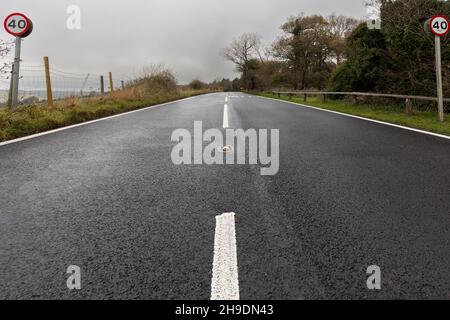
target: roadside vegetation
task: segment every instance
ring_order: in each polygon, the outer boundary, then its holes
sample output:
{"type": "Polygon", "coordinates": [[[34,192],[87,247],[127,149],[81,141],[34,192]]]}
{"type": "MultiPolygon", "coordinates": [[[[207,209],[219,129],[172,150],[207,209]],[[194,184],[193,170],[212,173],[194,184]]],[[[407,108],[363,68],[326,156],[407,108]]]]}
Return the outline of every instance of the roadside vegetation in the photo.
{"type": "Polygon", "coordinates": [[[80,98],[74,97],[56,101],[53,107],[49,107],[44,104],[21,106],[13,111],[6,108],[0,108],[0,141],[4,141],[84,122],[146,107],[176,100],[192,96],[220,90],[219,86],[211,87],[207,85],[194,87],[177,85],[175,78],[170,71],[160,66],[153,66],[145,70],[142,76],[128,84],[124,90],[119,90],[101,97],[80,98]]]}
{"type": "MultiPolygon", "coordinates": [[[[241,73],[239,84],[242,90],[256,92],[281,91],[320,91],[343,92],[362,92],[436,97],[436,85],[434,37],[423,29],[427,20],[438,12],[450,16],[450,2],[441,2],[433,0],[370,0],[369,3],[380,9],[381,29],[369,29],[366,22],[343,16],[299,15],[290,17],[281,27],[281,34],[273,43],[264,45],[257,34],[244,34],[234,40],[223,52],[224,57],[235,64],[237,71],[241,73]]],[[[437,119],[437,104],[417,103],[415,115],[409,117],[401,113],[404,107],[391,100],[373,104],[365,103],[361,106],[356,106],[343,100],[329,101],[321,106],[316,99],[308,100],[309,104],[386,121],[448,134],[448,121],[443,124],[434,123],[437,119]]],[[[443,82],[444,97],[450,98],[450,36],[442,37],[442,48],[443,82]]],[[[445,103],[446,118],[450,118],[450,103],[445,103]]]]}
{"type": "Polygon", "coordinates": [[[260,93],[257,95],[301,104],[305,104],[320,108],[363,117],[395,124],[432,132],[450,136],[450,117],[446,117],[445,122],[441,123],[437,121],[437,117],[436,112],[427,110],[414,110],[413,114],[409,116],[404,113],[404,107],[399,105],[395,106],[387,104],[371,103],[356,103],[344,100],[327,100],[324,102],[315,97],[309,97],[305,103],[303,97],[291,97],[284,95],[279,96],[266,93],[260,93]]]}

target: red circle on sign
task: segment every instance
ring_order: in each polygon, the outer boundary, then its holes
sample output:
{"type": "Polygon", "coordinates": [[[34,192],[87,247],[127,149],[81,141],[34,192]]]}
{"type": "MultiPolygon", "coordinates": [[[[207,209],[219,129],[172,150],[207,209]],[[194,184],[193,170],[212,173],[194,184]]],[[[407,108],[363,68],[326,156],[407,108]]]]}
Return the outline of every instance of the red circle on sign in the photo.
{"type": "Polygon", "coordinates": [[[15,36],[19,37],[27,33],[31,26],[31,23],[29,18],[23,14],[21,13],[13,13],[9,15],[8,15],[4,21],[4,27],[7,32],[12,35],[15,36]],[[26,21],[27,25],[25,29],[21,32],[19,33],[15,33],[9,30],[8,25],[7,27],[7,22],[10,17],[14,16],[16,15],[21,16],[26,21]]]}
{"type": "Polygon", "coordinates": [[[440,15],[436,15],[430,19],[430,28],[431,32],[437,36],[444,36],[448,34],[450,30],[449,21],[446,16],[440,15]],[[436,32],[433,28],[433,22],[439,18],[443,19],[446,21],[447,25],[447,29],[444,33],[440,33],[436,32]]]}

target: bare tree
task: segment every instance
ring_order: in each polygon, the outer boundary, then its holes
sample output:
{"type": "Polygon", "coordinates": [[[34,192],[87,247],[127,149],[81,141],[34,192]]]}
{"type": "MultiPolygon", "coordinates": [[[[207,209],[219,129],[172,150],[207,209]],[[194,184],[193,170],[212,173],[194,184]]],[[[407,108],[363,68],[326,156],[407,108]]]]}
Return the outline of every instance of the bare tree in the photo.
{"type": "Polygon", "coordinates": [[[347,37],[353,32],[360,22],[360,21],[351,17],[347,17],[342,15],[337,16],[335,15],[330,15],[327,19],[329,31],[331,35],[330,47],[337,65],[340,65],[344,59],[345,46],[347,37]]]}
{"type": "Polygon", "coordinates": [[[238,38],[233,40],[231,44],[227,48],[223,49],[222,53],[225,58],[235,64],[237,71],[241,72],[245,74],[247,66],[250,60],[254,59],[258,59],[262,60],[263,58],[261,51],[261,40],[259,35],[254,33],[245,33],[238,38]]]}
{"type": "Polygon", "coordinates": [[[5,61],[5,58],[11,50],[13,44],[10,42],[6,42],[2,40],[0,40],[0,75],[8,73],[11,66],[11,63],[5,61]]]}
{"type": "Polygon", "coordinates": [[[367,18],[371,18],[375,16],[379,17],[381,12],[381,2],[383,1],[377,0],[364,0],[364,2],[367,12],[367,18]]]}
{"type": "Polygon", "coordinates": [[[341,15],[337,16],[336,15],[332,15],[328,17],[329,28],[332,35],[336,37],[343,38],[347,38],[351,33],[357,27],[360,22],[360,21],[354,18],[341,15]]]}

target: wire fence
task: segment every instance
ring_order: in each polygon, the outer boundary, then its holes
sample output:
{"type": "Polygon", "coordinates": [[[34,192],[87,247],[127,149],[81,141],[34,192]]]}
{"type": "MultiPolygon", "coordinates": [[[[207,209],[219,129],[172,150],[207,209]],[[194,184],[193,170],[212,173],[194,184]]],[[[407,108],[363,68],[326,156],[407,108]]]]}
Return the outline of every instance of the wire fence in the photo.
{"type": "MultiPolygon", "coordinates": [[[[101,95],[101,75],[92,73],[81,73],[71,72],[58,68],[53,68],[50,64],[50,75],[52,91],[54,100],[58,100],[73,97],[92,97],[101,95]]],[[[42,102],[47,99],[45,65],[31,65],[21,64],[20,68],[19,93],[19,101],[23,103],[32,102],[42,102]]],[[[0,75],[0,104],[4,104],[8,99],[11,77],[11,72],[0,75]]],[[[125,79],[113,78],[113,86],[114,90],[121,89],[129,79],[125,79]]],[[[105,93],[110,92],[109,75],[104,75],[104,89],[105,93]]]]}

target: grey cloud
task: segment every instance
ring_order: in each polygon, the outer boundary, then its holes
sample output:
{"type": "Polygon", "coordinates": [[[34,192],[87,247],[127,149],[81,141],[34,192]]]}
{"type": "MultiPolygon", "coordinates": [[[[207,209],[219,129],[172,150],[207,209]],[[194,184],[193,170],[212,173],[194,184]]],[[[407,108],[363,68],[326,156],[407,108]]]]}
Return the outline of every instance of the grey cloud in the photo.
{"type": "MultiPolygon", "coordinates": [[[[163,63],[173,69],[181,83],[186,82],[194,78],[210,81],[219,76],[234,77],[233,65],[223,59],[220,55],[220,50],[234,38],[244,32],[258,32],[262,36],[265,43],[271,43],[279,33],[279,27],[288,17],[303,12],[310,14],[318,13],[326,15],[333,13],[350,15],[361,19],[365,14],[364,0],[348,0],[344,1],[328,0],[153,0],[74,0],[70,1],[64,0],[15,0],[2,3],[2,16],[14,11],[22,11],[28,14],[35,24],[34,32],[23,44],[23,59],[25,64],[41,64],[41,60],[44,55],[49,55],[53,66],[69,71],[103,74],[112,69],[118,78],[129,78],[139,72],[146,63],[163,63]],[[80,6],[82,13],[82,29],[78,31],[69,31],[66,27],[66,7],[72,4],[80,6]]],[[[8,35],[2,29],[0,39],[9,39],[8,35]]]]}

